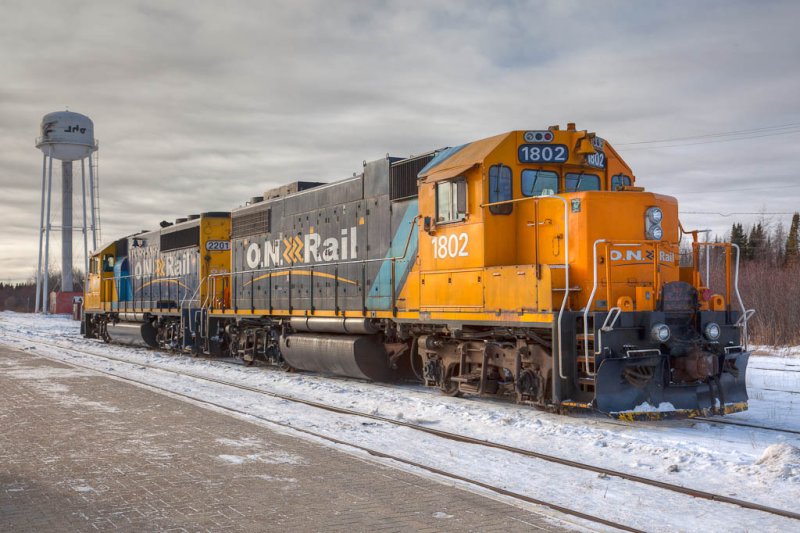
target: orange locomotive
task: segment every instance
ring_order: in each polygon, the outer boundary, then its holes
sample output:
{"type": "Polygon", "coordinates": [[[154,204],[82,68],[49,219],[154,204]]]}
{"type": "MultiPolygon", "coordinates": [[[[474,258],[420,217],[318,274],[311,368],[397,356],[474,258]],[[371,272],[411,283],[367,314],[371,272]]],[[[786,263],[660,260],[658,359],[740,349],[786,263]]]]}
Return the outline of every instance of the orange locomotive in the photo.
{"type": "MultiPolygon", "coordinates": [[[[632,418],[736,412],[746,408],[745,368],[747,364],[746,327],[749,316],[737,293],[738,252],[733,245],[700,243],[693,233],[693,266],[681,266],[679,248],[682,235],[676,199],[637,188],[632,171],[606,141],[571,124],[567,128],[512,132],[413,158],[389,158],[364,164],[364,172],[332,184],[302,182],[275,190],[230,214],[230,243],[214,251],[229,254],[230,268],[201,274],[195,294],[170,314],[159,308],[136,308],[136,294],[124,306],[155,344],[261,360],[298,369],[382,380],[413,370],[423,382],[451,394],[497,395],[555,410],[596,409],[614,416],[632,418]],[[718,294],[710,290],[711,271],[701,272],[700,253],[707,245],[719,248],[727,260],[720,274],[725,286],[718,294]]],[[[87,309],[90,324],[121,322],[118,314],[87,309]]]]}

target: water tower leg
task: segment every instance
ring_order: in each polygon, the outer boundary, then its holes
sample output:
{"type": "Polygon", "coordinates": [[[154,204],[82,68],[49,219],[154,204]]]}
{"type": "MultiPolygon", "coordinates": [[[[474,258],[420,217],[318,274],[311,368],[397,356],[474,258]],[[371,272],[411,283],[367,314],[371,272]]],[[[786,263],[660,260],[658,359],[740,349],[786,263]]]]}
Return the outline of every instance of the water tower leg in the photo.
{"type": "Polygon", "coordinates": [[[49,243],[51,224],[51,209],[52,177],[52,164],[53,160],[51,155],[49,159],[48,172],[48,187],[46,199],[46,214],[45,242],[44,272],[42,302],[43,314],[49,314],[49,243]]]}
{"type": "Polygon", "coordinates": [[[38,261],[36,273],[36,288],[35,311],[37,313],[41,310],[42,272],[42,258],[44,231],[45,198],[46,188],[47,164],[47,154],[43,154],[42,185],[39,234],[38,261]]]}
{"type": "Polygon", "coordinates": [[[89,173],[90,202],[91,214],[91,225],[93,249],[97,250],[97,234],[95,199],[95,187],[92,163],[92,155],[90,152],[88,165],[89,173]]]}
{"type": "Polygon", "coordinates": [[[82,194],[82,198],[83,224],[82,222],[83,233],[84,253],[85,259],[84,264],[85,268],[84,273],[84,281],[83,285],[85,293],[87,287],[89,268],[89,252],[88,248],[87,225],[86,196],[85,160],[81,158],[81,172],[82,194]]]}
{"type": "Polygon", "coordinates": [[[72,212],[73,178],[72,174],[73,166],[72,161],[62,161],[62,220],[61,289],[62,292],[72,292],[73,286],[72,238],[73,210],[72,212]]]}

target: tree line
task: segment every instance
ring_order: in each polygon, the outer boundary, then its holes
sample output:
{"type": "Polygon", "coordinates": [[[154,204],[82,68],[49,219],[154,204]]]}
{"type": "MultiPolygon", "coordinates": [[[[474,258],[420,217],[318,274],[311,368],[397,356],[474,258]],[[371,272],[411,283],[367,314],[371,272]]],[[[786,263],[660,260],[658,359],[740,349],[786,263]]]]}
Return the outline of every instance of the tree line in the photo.
{"type": "Polygon", "coordinates": [[[741,255],[739,284],[744,305],[757,311],[748,324],[751,342],[767,345],[800,345],[800,329],[797,324],[800,319],[800,213],[794,213],[788,230],[780,223],[773,224],[763,219],[748,227],[740,223],[733,223],[730,234],[730,241],[739,246],[741,255]]]}
{"type": "Polygon", "coordinates": [[[800,259],[800,213],[794,213],[788,233],[782,224],[775,224],[771,232],[767,222],[761,220],[751,226],[749,230],[740,223],[733,223],[730,234],[730,241],[739,246],[742,259],[746,261],[753,261],[766,262],[772,266],[781,267],[795,263],[800,259]]]}
{"type": "MultiPolygon", "coordinates": [[[[35,309],[35,302],[36,290],[35,275],[32,275],[29,279],[24,282],[18,283],[6,283],[0,282],[0,311],[33,312],[35,309]]],[[[61,272],[51,270],[49,274],[49,290],[60,290],[61,272]]],[[[73,272],[74,291],[83,291],[83,271],[75,269],[73,272]]]]}

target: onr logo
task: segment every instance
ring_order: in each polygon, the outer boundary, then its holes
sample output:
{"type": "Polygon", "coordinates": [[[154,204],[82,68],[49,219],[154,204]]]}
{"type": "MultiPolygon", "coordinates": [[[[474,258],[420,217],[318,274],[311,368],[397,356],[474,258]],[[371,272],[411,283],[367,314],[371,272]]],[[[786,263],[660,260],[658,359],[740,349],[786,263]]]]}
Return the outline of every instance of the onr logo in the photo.
{"type": "MultiPolygon", "coordinates": [[[[643,261],[643,255],[641,249],[627,249],[624,254],[619,250],[611,250],[609,254],[611,261],[618,261],[623,260],[623,254],[625,261],[643,261]]],[[[652,253],[650,251],[648,259],[652,259],[652,253]]]]}
{"type": "MultiPolygon", "coordinates": [[[[611,261],[618,261],[649,262],[654,260],[655,255],[654,250],[628,249],[624,253],[619,250],[611,250],[609,253],[609,257],[611,261]]],[[[675,262],[675,253],[661,250],[659,252],[659,262],[675,262]]]]}
{"type": "Polygon", "coordinates": [[[357,259],[357,230],[355,226],[348,229],[341,229],[341,237],[331,237],[323,240],[322,236],[316,233],[276,239],[264,241],[263,246],[256,242],[251,243],[246,250],[245,258],[247,265],[251,269],[278,267],[288,264],[329,262],[343,260],[350,260],[357,259]]]}

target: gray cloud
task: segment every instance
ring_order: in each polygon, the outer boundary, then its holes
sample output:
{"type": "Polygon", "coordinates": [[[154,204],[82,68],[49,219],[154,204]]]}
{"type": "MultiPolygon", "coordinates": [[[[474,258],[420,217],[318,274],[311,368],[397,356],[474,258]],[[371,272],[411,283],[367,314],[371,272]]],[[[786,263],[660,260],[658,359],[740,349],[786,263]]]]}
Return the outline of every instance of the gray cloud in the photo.
{"type": "MultiPolygon", "coordinates": [[[[387,152],[403,155],[466,142],[516,128],[537,128],[574,121],[616,143],[687,136],[800,122],[800,41],[794,28],[800,9],[796,2],[690,1],[523,2],[440,1],[436,2],[155,2],[121,3],[66,0],[43,2],[5,1],[0,4],[0,149],[3,223],[0,230],[0,278],[26,278],[35,268],[41,157],[32,146],[42,114],[67,107],[92,117],[99,140],[103,236],[110,238],[158,225],[158,221],[205,210],[228,210],[273,185],[297,179],[339,179],[387,152]]],[[[666,148],[631,145],[618,148],[646,188],[678,196],[684,211],[791,211],[800,209],[800,188],[793,160],[798,134],[730,142],[666,148]]],[[[685,214],[684,224],[726,231],[733,219],[685,214]]]]}

